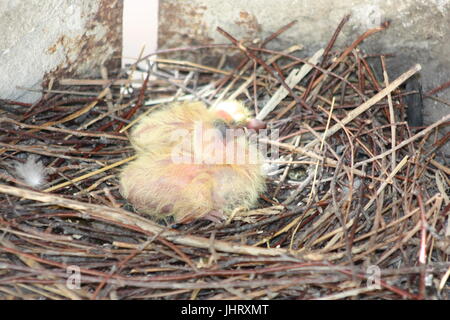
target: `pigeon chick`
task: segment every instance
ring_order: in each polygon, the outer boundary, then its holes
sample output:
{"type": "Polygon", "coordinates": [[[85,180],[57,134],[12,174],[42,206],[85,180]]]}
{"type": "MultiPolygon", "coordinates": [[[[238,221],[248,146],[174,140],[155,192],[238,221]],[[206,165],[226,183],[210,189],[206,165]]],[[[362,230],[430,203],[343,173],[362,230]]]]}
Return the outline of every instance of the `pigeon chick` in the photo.
{"type": "Polygon", "coordinates": [[[236,209],[247,209],[254,206],[259,196],[265,189],[265,180],[261,167],[264,157],[242,128],[247,125],[251,129],[261,129],[265,125],[250,118],[250,112],[238,101],[224,101],[210,108],[201,102],[174,103],[142,119],[131,132],[130,140],[137,153],[137,158],[126,166],[120,174],[121,193],[137,210],[161,218],[172,215],[176,223],[188,223],[198,219],[205,219],[218,222],[226,218],[236,209]]]}

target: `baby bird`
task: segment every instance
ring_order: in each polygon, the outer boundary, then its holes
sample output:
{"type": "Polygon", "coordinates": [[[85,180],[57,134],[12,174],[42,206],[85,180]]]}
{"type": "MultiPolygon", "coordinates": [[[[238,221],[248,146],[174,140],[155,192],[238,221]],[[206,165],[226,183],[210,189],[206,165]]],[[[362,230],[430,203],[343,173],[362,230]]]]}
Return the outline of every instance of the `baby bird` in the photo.
{"type": "Polygon", "coordinates": [[[239,101],[224,101],[210,108],[201,102],[193,102],[175,103],[151,114],[140,121],[131,132],[130,140],[137,153],[137,158],[126,166],[120,174],[120,192],[137,210],[161,218],[172,215],[176,223],[189,223],[199,218],[219,222],[226,218],[236,209],[248,209],[254,206],[259,196],[265,189],[265,180],[262,170],[263,155],[242,128],[246,126],[250,129],[264,129],[264,123],[250,117],[250,112],[239,101]]]}

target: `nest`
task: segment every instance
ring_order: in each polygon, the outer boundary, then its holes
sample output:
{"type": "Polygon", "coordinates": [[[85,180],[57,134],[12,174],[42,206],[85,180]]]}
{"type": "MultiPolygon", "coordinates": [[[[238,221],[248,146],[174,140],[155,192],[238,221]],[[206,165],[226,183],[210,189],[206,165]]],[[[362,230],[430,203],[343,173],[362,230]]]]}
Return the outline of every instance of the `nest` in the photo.
{"type": "Polygon", "coordinates": [[[1,100],[0,178],[0,299],[368,299],[449,299],[448,279],[450,271],[448,173],[440,148],[448,139],[448,134],[442,138],[438,130],[449,123],[449,115],[428,126],[413,128],[405,121],[407,97],[422,94],[417,91],[406,91],[402,85],[421,69],[417,64],[392,82],[387,75],[388,56],[364,54],[358,45],[372,34],[384,30],[386,25],[369,30],[343,50],[335,49],[334,43],[347,18],[346,16],[325,48],[306,58],[299,45],[280,51],[265,49],[265,45],[294,24],[285,26],[257,45],[240,42],[223,30],[218,30],[230,40],[229,44],[161,50],[142,80],[136,80],[137,64],[113,79],[60,79],[49,84],[40,101],[32,105],[13,101],[1,100]],[[270,130],[279,130],[279,139],[266,141],[280,150],[277,158],[272,160],[267,179],[268,189],[261,197],[258,208],[248,212],[240,212],[223,224],[200,221],[185,225],[173,225],[156,222],[134,211],[120,195],[117,176],[121,166],[134,157],[126,132],[139,118],[163,104],[178,100],[201,100],[208,104],[225,97],[242,100],[268,123],[270,130]],[[218,66],[210,66],[171,58],[174,53],[188,52],[200,58],[211,50],[222,55],[218,66]],[[241,64],[231,68],[223,61],[241,52],[241,64]],[[381,73],[373,69],[378,63],[381,73]]]}

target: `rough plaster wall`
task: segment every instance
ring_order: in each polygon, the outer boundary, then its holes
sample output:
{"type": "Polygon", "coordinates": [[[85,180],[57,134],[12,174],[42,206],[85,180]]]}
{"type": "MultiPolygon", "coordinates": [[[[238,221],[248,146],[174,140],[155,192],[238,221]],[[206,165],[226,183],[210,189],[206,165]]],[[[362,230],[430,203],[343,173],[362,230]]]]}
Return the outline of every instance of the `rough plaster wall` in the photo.
{"type": "MultiPolygon", "coordinates": [[[[234,0],[187,0],[182,2],[174,0],[160,0],[160,20],[159,45],[164,48],[211,43],[229,43],[226,39],[215,30],[218,25],[239,39],[250,40],[257,38],[262,39],[289,22],[296,19],[298,23],[277,39],[269,44],[269,48],[283,49],[292,44],[302,44],[305,48],[302,55],[309,54],[326,45],[343,16],[351,12],[352,16],[337,41],[337,46],[348,45],[365,31],[387,20],[391,21],[390,28],[371,37],[363,43],[363,48],[372,53],[395,53],[396,57],[387,59],[392,79],[417,62],[422,64],[421,80],[425,91],[435,87],[442,83],[450,80],[450,0],[305,0],[250,0],[246,1],[234,0]]],[[[449,108],[428,100],[424,112],[427,124],[449,113],[449,108]]],[[[450,102],[450,90],[439,95],[450,102]]]]}
{"type": "Polygon", "coordinates": [[[27,91],[16,89],[20,87],[40,89],[43,78],[54,76],[94,75],[99,73],[99,66],[107,62],[109,67],[121,65],[111,60],[115,58],[120,64],[121,36],[121,0],[0,0],[0,62],[0,98],[19,100],[26,102],[33,102],[40,97],[40,93],[31,93],[27,91]]]}

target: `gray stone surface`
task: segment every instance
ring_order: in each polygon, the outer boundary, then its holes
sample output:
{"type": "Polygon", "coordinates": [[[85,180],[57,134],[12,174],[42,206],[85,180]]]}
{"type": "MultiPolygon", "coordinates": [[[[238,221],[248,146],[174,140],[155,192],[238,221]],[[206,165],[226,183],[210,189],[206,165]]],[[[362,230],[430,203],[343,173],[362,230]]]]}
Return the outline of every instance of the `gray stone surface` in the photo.
{"type": "MultiPolygon", "coordinates": [[[[361,34],[387,20],[391,22],[391,26],[386,30],[370,37],[363,43],[362,48],[371,53],[393,53],[397,56],[387,59],[391,80],[418,62],[422,65],[421,80],[425,92],[450,79],[450,0],[315,0],[250,0],[246,1],[234,0],[187,0],[182,2],[174,0],[160,0],[160,21],[159,44],[164,48],[210,43],[227,43],[226,39],[215,30],[218,25],[239,39],[250,40],[257,38],[262,39],[292,20],[299,20],[295,26],[267,46],[271,48],[283,49],[293,44],[301,44],[305,47],[303,55],[310,54],[325,46],[343,16],[350,13],[351,17],[337,41],[337,47],[350,44],[361,34]]],[[[425,124],[432,122],[449,113],[450,107],[425,99],[425,124]]],[[[450,101],[450,89],[438,94],[442,98],[450,101]]]]}
{"type": "Polygon", "coordinates": [[[0,98],[20,100],[26,102],[32,102],[40,97],[40,93],[35,93],[17,89],[21,87],[40,89],[43,78],[47,75],[78,74],[88,75],[99,72],[98,66],[109,60],[120,52],[121,21],[114,18],[122,16],[114,13],[121,7],[121,1],[113,0],[63,0],[0,0],[0,98]]]}
{"type": "MultiPolygon", "coordinates": [[[[369,53],[395,53],[395,57],[387,60],[392,79],[417,62],[422,65],[421,80],[425,92],[450,79],[450,0],[250,0],[246,1],[236,0],[160,0],[159,45],[164,48],[209,43],[227,43],[226,39],[215,30],[219,25],[239,39],[250,40],[266,37],[279,28],[294,19],[298,20],[298,24],[269,44],[269,48],[284,48],[293,44],[302,44],[304,48],[303,55],[310,54],[326,44],[343,16],[351,12],[351,19],[344,28],[337,42],[337,47],[347,45],[366,30],[375,26],[386,20],[392,21],[390,28],[367,39],[362,46],[369,53]]],[[[40,88],[43,77],[67,75],[88,77],[98,74],[99,66],[112,58],[120,56],[122,0],[0,0],[0,84],[0,98],[34,101],[41,95],[21,90],[16,87],[40,88]]],[[[426,99],[425,124],[432,122],[449,112],[449,107],[426,99]]],[[[437,95],[450,102],[450,88],[437,95]]]]}

